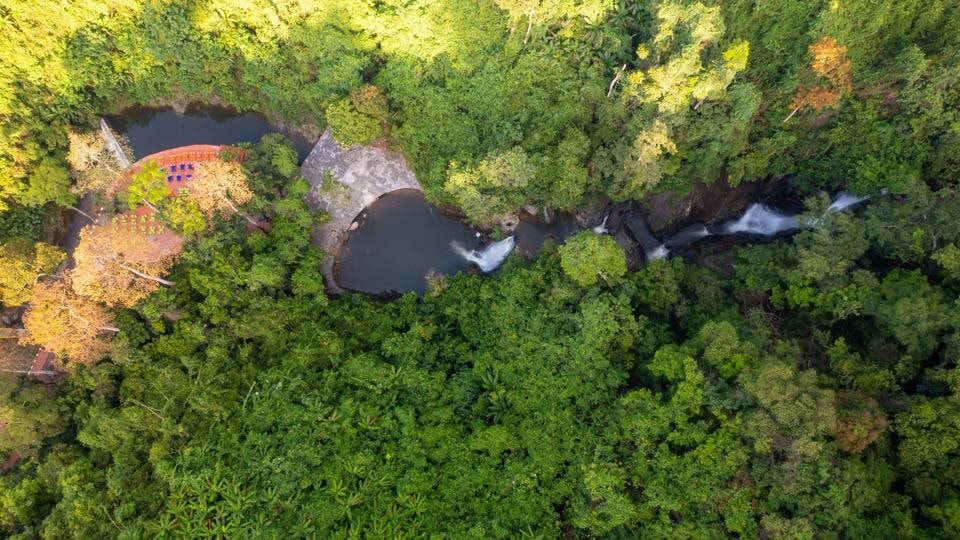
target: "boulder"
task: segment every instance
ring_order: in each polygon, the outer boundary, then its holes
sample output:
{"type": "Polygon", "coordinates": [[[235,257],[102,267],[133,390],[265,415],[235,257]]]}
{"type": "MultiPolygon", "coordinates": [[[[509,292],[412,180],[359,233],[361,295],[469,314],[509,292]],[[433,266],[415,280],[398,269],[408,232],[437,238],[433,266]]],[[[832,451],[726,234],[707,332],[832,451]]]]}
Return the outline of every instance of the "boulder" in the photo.
{"type": "Polygon", "coordinates": [[[667,191],[645,197],[640,201],[640,205],[645,215],[650,230],[657,233],[662,233],[673,227],[679,222],[688,218],[694,205],[691,196],[683,196],[675,192],[667,191]]]}
{"type": "Polygon", "coordinates": [[[613,238],[623,250],[625,255],[628,271],[635,271],[642,265],[644,258],[642,251],[634,240],[625,229],[621,229],[613,234],[613,238]]]}
{"type": "Polygon", "coordinates": [[[622,224],[629,232],[633,238],[640,246],[644,252],[650,252],[656,250],[662,243],[659,239],[654,236],[648,226],[643,214],[638,208],[634,207],[631,211],[624,214],[622,224]]]}

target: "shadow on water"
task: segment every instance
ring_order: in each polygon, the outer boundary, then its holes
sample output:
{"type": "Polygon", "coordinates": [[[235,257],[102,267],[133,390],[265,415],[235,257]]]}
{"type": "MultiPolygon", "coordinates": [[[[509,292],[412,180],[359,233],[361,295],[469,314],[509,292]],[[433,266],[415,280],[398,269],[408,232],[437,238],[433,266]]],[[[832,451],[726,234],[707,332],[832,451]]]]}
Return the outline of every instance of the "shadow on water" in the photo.
{"type": "Polygon", "coordinates": [[[126,109],[115,115],[107,117],[112,129],[126,136],[137,158],[171,148],[193,144],[236,144],[242,142],[257,142],[266,134],[281,132],[292,140],[302,163],[313,147],[313,143],[301,135],[272,125],[265,116],[254,112],[241,113],[228,107],[199,104],[189,104],[182,115],[169,107],[160,108],[137,106],[126,109]]]}
{"type": "Polygon", "coordinates": [[[469,249],[476,249],[481,244],[475,232],[428,203],[420,192],[413,190],[399,190],[385,195],[363,210],[356,220],[360,227],[350,232],[338,258],[335,271],[339,285],[346,289],[381,295],[393,291],[414,291],[421,295],[427,290],[427,273],[450,275],[468,270],[472,265],[455,252],[451,245],[452,240],[469,249]]]}
{"type": "Polygon", "coordinates": [[[562,214],[557,216],[552,224],[538,221],[536,217],[528,214],[521,214],[519,224],[516,229],[515,234],[517,241],[517,252],[527,259],[535,258],[542,248],[545,242],[549,240],[556,244],[560,244],[580,230],[575,218],[568,214],[562,214]]]}

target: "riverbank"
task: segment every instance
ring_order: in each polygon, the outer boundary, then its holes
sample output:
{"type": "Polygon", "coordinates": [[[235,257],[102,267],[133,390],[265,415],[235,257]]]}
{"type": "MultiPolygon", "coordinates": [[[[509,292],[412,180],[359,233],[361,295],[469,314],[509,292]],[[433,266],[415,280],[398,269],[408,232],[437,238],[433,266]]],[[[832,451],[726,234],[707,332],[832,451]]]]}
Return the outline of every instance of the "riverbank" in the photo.
{"type": "Polygon", "coordinates": [[[511,225],[484,231],[468,228],[459,216],[425,202],[402,197],[389,201],[381,200],[385,195],[408,190],[423,192],[402,154],[386,150],[383,145],[341,147],[327,129],[300,169],[312,186],[307,203],[312,210],[324,213],[328,220],[315,230],[314,241],[326,254],[322,270],[329,293],[340,294],[346,289],[376,294],[411,291],[423,293],[431,279],[469,269],[485,247],[480,239],[508,237],[509,249],[481,271],[492,272],[515,246],[525,258],[533,258],[547,240],[559,244],[583,229],[611,235],[624,252],[629,270],[636,270],[649,261],[670,256],[707,237],[742,235],[766,238],[801,226],[794,215],[803,210],[798,198],[780,181],[729,186],[724,182],[694,185],[688,193],[661,192],[637,201],[616,203],[599,196],[572,213],[553,212],[549,209],[525,206],[511,225]],[[463,230],[444,239],[438,230],[451,230],[446,221],[456,221],[463,230]],[[788,210],[789,216],[772,211],[766,205],[788,210]],[[368,222],[374,225],[369,232],[365,227],[368,222]]]}
{"type": "MultiPolygon", "coordinates": [[[[603,196],[592,197],[571,214],[529,205],[493,230],[471,231],[478,239],[515,237],[517,251],[526,258],[533,258],[547,239],[559,244],[581,229],[594,229],[611,235],[625,252],[629,268],[636,269],[652,258],[664,257],[670,249],[683,247],[704,237],[701,230],[739,215],[750,204],[761,200],[776,207],[796,209],[798,199],[782,182],[744,183],[734,187],[720,181],[710,184],[696,183],[686,192],[658,192],[640,200],[614,204],[603,196]]],[[[327,129],[315,144],[307,145],[300,139],[301,172],[312,185],[307,204],[328,219],[315,230],[314,242],[327,253],[322,271],[329,293],[342,294],[343,269],[336,271],[352,232],[364,224],[368,207],[384,195],[401,190],[423,191],[402,153],[381,142],[343,149],[327,129]]],[[[216,99],[200,103],[183,98],[124,108],[118,118],[119,130],[128,136],[137,155],[204,139],[223,144],[254,140],[280,127],[266,123],[266,116],[259,113],[241,113],[216,99]]],[[[456,268],[457,251],[445,242],[435,245],[425,240],[436,236],[411,226],[410,222],[429,222],[408,212],[394,217],[389,227],[401,232],[413,230],[414,242],[383,234],[379,243],[364,239],[361,244],[403,258],[420,259],[428,269],[456,268]],[[396,245],[407,245],[409,253],[397,253],[396,245]]],[[[431,212],[439,212],[465,226],[457,209],[428,206],[431,212]]],[[[457,242],[465,254],[482,247],[479,239],[472,245],[461,240],[457,242]]],[[[393,260],[372,263],[389,269],[393,260]]],[[[370,292],[371,281],[361,280],[368,284],[358,290],[370,292]]],[[[361,263],[354,261],[343,267],[356,269],[361,263]]],[[[419,284],[413,290],[423,290],[424,276],[419,284]]]]}

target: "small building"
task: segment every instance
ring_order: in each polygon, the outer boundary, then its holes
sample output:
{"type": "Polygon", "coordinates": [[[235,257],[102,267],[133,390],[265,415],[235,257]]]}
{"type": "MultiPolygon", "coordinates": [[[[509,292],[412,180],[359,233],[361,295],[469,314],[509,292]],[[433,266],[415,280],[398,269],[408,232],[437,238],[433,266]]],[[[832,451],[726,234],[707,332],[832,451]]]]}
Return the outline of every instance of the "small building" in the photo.
{"type": "Polygon", "coordinates": [[[14,339],[0,339],[0,373],[5,373],[19,375],[25,375],[45,383],[54,383],[64,374],[58,368],[55,361],[56,357],[53,353],[41,347],[33,345],[23,345],[14,339]]]}

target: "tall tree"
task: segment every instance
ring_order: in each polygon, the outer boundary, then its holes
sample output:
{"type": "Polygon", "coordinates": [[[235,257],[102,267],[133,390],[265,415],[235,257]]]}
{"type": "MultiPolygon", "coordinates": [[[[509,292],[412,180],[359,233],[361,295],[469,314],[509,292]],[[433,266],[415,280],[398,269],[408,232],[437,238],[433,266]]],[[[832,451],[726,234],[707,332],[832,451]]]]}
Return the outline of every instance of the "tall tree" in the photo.
{"type": "MultiPolygon", "coordinates": [[[[613,7],[611,0],[583,0],[579,1],[561,0],[496,0],[497,6],[509,13],[514,24],[521,22],[525,23],[522,31],[524,45],[528,42],[535,26],[570,20],[578,18],[583,18],[591,22],[596,22],[605,12],[613,7]]],[[[515,26],[511,26],[511,33],[520,30],[515,26]]]]}
{"type": "Polygon", "coordinates": [[[809,77],[812,82],[802,83],[791,103],[792,112],[783,120],[784,124],[803,108],[808,106],[817,111],[838,106],[842,96],[851,90],[850,62],[846,57],[847,47],[840,44],[832,37],[825,37],[808,46],[811,57],[809,77]]]}
{"type": "Polygon", "coordinates": [[[25,303],[29,300],[32,289],[38,277],[46,273],[52,272],[65,258],[63,251],[56,247],[46,243],[40,242],[32,245],[25,241],[16,241],[7,243],[0,243],[0,303],[7,306],[17,306],[25,303]]]}
{"type": "Polygon", "coordinates": [[[240,210],[239,206],[248,202],[253,198],[253,193],[247,183],[246,175],[238,163],[231,161],[218,161],[209,161],[197,166],[196,174],[188,189],[188,195],[201,209],[204,213],[211,217],[215,215],[228,216],[232,214],[239,214],[252,224],[259,227],[257,222],[248,215],[240,210]]]}
{"type": "MultiPolygon", "coordinates": [[[[636,48],[636,69],[627,73],[619,103],[609,105],[618,109],[623,117],[623,130],[605,147],[598,149],[600,171],[609,179],[604,189],[611,198],[618,200],[641,197],[660,185],[664,179],[679,176],[679,183],[690,182],[686,175],[719,174],[724,160],[738,153],[746,143],[746,128],[758,105],[758,98],[753,98],[749,89],[739,89],[733,82],[737,74],[746,68],[750,44],[737,40],[721,51],[717,45],[723,38],[724,25],[719,8],[698,2],[657,2],[653,37],[636,48]],[[681,163],[686,159],[712,166],[691,167],[694,172],[681,169],[681,163]],[[704,104],[715,104],[718,110],[705,111],[704,104]]],[[[709,182],[714,178],[701,178],[709,182]]]]}
{"type": "MultiPolygon", "coordinates": [[[[68,132],[69,148],[67,159],[75,178],[73,190],[76,194],[83,195],[89,193],[107,193],[119,178],[124,169],[116,160],[103,139],[99,131],[87,132],[77,132],[72,130],[68,132]]],[[[122,140],[120,145],[126,145],[122,140]]]]}
{"type": "Polygon", "coordinates": [[[164,173],[156,162],[151,160],[143,164],[141,168],[132,174],[130,181],[120,196],[129,208],[134,208],[140,204],[145,204],[156,210],[155,205],[168,196],[168,190],[164,173]]]}
{"type": "Polygon", "coordinates": [[[23,340],[28,343],[38,344],[75,362],[87,363],[99,360],[109,349],[109,333],[119,331],[112,324],[112,316],[104,307],[89,298],[77,295],[68,276],[62,276],[57,279],[49,280],[40,283],[34,288],[29,307],[22,318],[27,334],[23,340]]]}
{"type": "Polygon", "coordinates": [[[111,226],[88,226],[82,231],[80,243],[75,252],[76,266],[73,277],[73,287],[78,293],[113,306],[131,306],[155,290],[161,285],[173,285],[161,277],[167,272],[182,248],[183,238],[170,231],[148,237],[127,231],[121,227],[111,226]]]}
{"type": "Polygon", "coordinates": [[[76,195],[71,192],[70,177],[68,172],[60,160],[49,157],[41,161],[28,178],[28,187],[20,196],[20,202],[29,205],[41,205],[49,202],[53,202],[61,206],[71,206],[76,200],[76,195]]]}
{"type": "Polygon", "coordinates": [[[11,388],[4,380],[0,380],[0,460],[4,459],[10,452],[15,452],[21,457],[29,456],[35,453],[45,438],[55,435],[60,432],[66,422],[66,418],[59,410],[57,402],[51,399],[43,387],[38,385],[18,388],[11,388]]]}
{"type": "Polygon", "coordinates": [[[559,249],[561,260],[561,265],[565,274],[582,286],[587,287],[594,285],[601,279],[608,284],[613,284],[626,274],[627,270],[625,256],[622,249],[611,237],[594,233],[590,231],[584,231],[567,240],[559,249]]]}
{"type": "Polygon", "coordinates": [[[388,113],[386,99],[377,87],[372,85],[365,85],[351,92],[349,98],[344,98],[328,106],[325,112],[325,118],[338,143],[346,147],[350,147],[370,143],[379,136],[386,124],[388,113]]]}
{"type": "Polygon", "coordinates": [[[162,218],[172,229],[185,236],[189,237],[204,230],[208,224],[203,212],[196,203],[188,197],[171,197],[166,200],[162,206],[161,214],[162,218]]]}
{"type": "Polygon", "coordinates": [[[533,178],[536,172],[536,168],[523,150],[518,147],[507,151],[489,156],[474,167],[457,170],[450,174],[445,185],[445,190],[455,198],[470,220],[479,225],[492,225],[502,215],[513,210],[523,204],[528,184],[533,178]]]}

